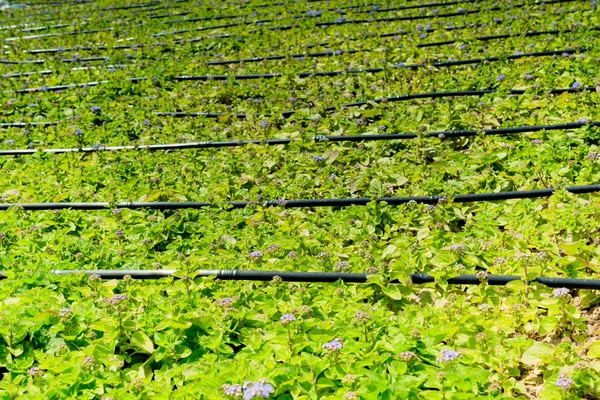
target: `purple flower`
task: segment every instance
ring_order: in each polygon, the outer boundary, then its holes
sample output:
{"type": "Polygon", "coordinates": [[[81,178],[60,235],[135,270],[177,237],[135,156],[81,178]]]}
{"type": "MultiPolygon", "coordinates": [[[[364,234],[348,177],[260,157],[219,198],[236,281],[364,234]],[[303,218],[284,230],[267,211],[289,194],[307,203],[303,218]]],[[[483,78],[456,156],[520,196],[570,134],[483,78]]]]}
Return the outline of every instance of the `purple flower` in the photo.
{"type": "Polygon", "coordinates": [[[234,299],[232,298],[227,297],[220,300],[217,300],[217,304],[221,307],[228,307],[233,303],[234,299]]]}
{"type": "Polygon", "coordinates": [[[361,119],[358,119],[355,121],[357,125],[361,125],[365,122],[361,119]]]}
{"type": "Polygon", "coordinates": [[[446,362],[455,360],[463,355],[460,352],[449,349],[443,349],[441,352],[441,360],[446,362]]]}
{"type": "Polygon", "coordinates": [[[355,316],[356,320],[360,322],[362,321],[366,321],[365,322],[370,319],[371,319],[371,317],[368,313],[360,311],[355,314],[355,316]]]}
{"type": "Polygon", "coordinates": [[[321,162],[325,160],[325,158],[321,156],[314,156],[312,157],[313,161],[317,162],[321,162]]]}
{"type": "Polygon", "coordinates": [[[74,135],[77,136],[81,136],[83,135],[83,131],[82,133],[81,129],[77,128],[74,132],[74,135]]]}
{"type": "Polygon", "coordinates": [[[42,370],[38,367],[33,367],[29,369],[28,374],[33,377],[38,376],[43,374],[42,370]]]}
{"type": "Polygon", "coordinates": [[[108,299],[107,297],[106,301],[108,304],[117,305],[126,300],[127,300],[127,295],[125,294],[117,294],[108,299]]]}
{"type": "Polygon", "coordinates": [[[95,358],[91,356],[86,356],[83,361],[84,366],[89,367],[93,366],[93,365],[95,362],[95,358]]]}
{"type": "Polygon", "coordinates": [[[355,392],[353,391],[349,391],[343,395],[343,400],[359,400],[359,395],[355,392]]]}
{"type": "Polygon", "coordinates": [[[268,126],[269,122],[268,124],[268,121],[264,120],[262,121],[261,121],[259,125],[260,125],[260,127],[264,128],[268,126]]]}
{"type": "Polygon", "coordinates": [[[558,387],[559,387],[564,390],[566,390],[570,388],[574,383],[575,382],[571,379],[567,377],[561,376],[557,381],[555,385],[558,387]]]}
{"type": "Polygon", "coordinates": [[[543,140],[539,139],[534,139],[536,140],[532,140],[531,143],[537,145],[539,145],[543,143],[543,140]]]}
{"type": "Polygon", "coordinates": [[[577,81],[573,83],[571,87],[573,89],[578,89],[582,87],[583,85],[577,81]]]}
{"type": "Polygon", "coordinates": [[[255,250],[257,251],[251,251],[253,252],[249,253],[249,257],[253,258],[253,259],[257,260],[263,257],[263,252],[261,251],[255,250]]]}
{"type": "Polygon", "coordinates": [[[16,142],[15,140],[8,139],[10,140],[7,140],[4,142],[6,145],[13,146],[17,143],[16,142]]]}
{"type": "Polygon", "coordinates": [[[348,271],[350,268],[349,264],[345,261],[341,261],[341,262],[336,263],[334,269],[336,271],[348,271]]]}
{"type": "Polygon", "coordinates": [[[461,50],[464,50],[466,48],[466,44],[461,44],[457,47],[461,50]]]}
{"type": "Polygon", "coordinates": [[[337,50],[333,52],[335,53],[333,54],[338,55],[340,55],[344,52],[341,50],[337,50]]]}
{"type": "Polygon", "coordinates": [[[450,247],[450,249],[453,251],[458,252],[462,252],[466,250],[466,246],[463,244],[455,244],[450,247]]]}
{"type": "Polygon", "coordinates": [[[146,120],[143,121],[143,125],[146,126],[150,126],[151,124],[151,122],[150,121],[146,119],[146,120]]]}
{"type": "Polygon", "coordinates": [[[297,100],[296,97],[290,97],[289,100],[289,102],[295,102],[297,100]]]}
{"type": "Polygon", "coordinates": [[[322,345],[322,348],[328,350],[328,351],[333,352],[341,350],[343,347],[342,339],[340,338],[336,338],[331,341],[327,343],[322,345]]]}
{"type": "Polygon", "coordinates": [[[101,108],[99,106],[93,105],[95,106],[92,106],[90,110],[92,113],[99,114],[101,112],[101,108]]]}
{"type": "Polygon", "coordinates": [[[424,39],[428,36],[427,35],[426,33],[422,33],[419,37],[421,38],[419,39],[424,39]]]}
{"type": "Polygon", "coordinates": [[[294,259],[298,257],[298,256],[297,252],[294,251],[290,251],[287,255],[287,257],[292,258],[294,259]]]}
{"type": "Polygon", "coordinates": [[[594,8],[598,7],[597,6],[597,2],[595,1],[591,1],[590,5],[594,8]]]}
{"type": "Polygon", "coordinates": [[[294,322],[296,321],[296,317],[294,315],[287,313],[288,314],[283,314],[280,319],[281,324],[285,326],[292,322],[294,322]]]}
{"type": "Polygon", "coordinates": [[[242,387],[244,392],[243,397],[244,400],[249,400],[257,398],[268,398],[275,391],[273,386],[269,383],[264,378],[256,382],[245,382],[242,387]]]}
{"type": "Polygon", "coordinates": [[[555,289],[553,292],[554,297],[557,298],[569,296],[569,290],[566,288],[557,288],[559,289],[555,289]]]}
{"type": "Polygon", "coordinates": [[[581,123],[585,124],[589,122],[589,120],[585,118],[583,118],[583,117],[579,119],[578,122],[581,123]]]}
{"type": "Polygon", "coordinates": [[[228,396],[237,397],[241,397],[242,395],[242,389],[240,385],[238,384],[229,385],[231,384],[226,384],[222,386],[222,387],[224,394],[224,395],[228,396]]]}
{"type": "Polygon", "coordinates": [[[506,75],[502,74],[498,75],[500,76],[497,76],[496,80],[498,81],[502,81],[506,79],[506,75]]]}
{"type": "Polygon", "coordinates": [[[569,57],[569,53],[565,52],[562,54],[563,58],[565,58],[569,57]]]}
{"type": "Polygon", "coordinates": [[[63,308],[58,314],[59,317],[64,318],[69,318],[73,315],[73,311],[69,308],[63,308]]]}
{"type": "Polygon", "coordinates": [[[533,79],[533,75],[528,73],[524,75],[524,78],[529,80],[532,79],[533,79]]]}
{"type": "Polygon", "coordinates": [[[117,230],[115,233],[115,234],[118,238],[122,238],[124,235],[124,231],[122,230],[117,230]]]}

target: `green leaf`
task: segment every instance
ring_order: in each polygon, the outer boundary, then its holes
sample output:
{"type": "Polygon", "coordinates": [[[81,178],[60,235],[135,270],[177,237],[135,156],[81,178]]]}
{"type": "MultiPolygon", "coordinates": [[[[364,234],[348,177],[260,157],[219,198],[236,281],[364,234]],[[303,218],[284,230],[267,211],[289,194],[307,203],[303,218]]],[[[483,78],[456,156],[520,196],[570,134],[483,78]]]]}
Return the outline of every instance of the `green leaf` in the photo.
{"type": "Polygon", "coordinates": [[[552,358],[554,351],[553,347],[546,344],[538,343],[536,342],[535,344],[525,351],[521,358],[521,363],[531,366],[536,366],[543,363],[550,361],[552,358]]]}
{"type": "Polygon", "coordinates": [[[150,354],[154,352],[154,345],[152,341],[146,334],[141,331],[137,331],[132,334],[131,339],[131,344],[135,347],[144,352],[150,354]]]}
{"type": "Polygon", "coordinates": [[[382,253],[382,258],[386,259],[387,258],[390,256],[391,256],[396,252],[397,248],[395,245],[389,245],[382,253]]]}
{"type": "Polygon", "coordinates": [[[596,359],[600,358],[600,341],[595,341],[590,347],[587,354],[588,357],[596,359]]]}

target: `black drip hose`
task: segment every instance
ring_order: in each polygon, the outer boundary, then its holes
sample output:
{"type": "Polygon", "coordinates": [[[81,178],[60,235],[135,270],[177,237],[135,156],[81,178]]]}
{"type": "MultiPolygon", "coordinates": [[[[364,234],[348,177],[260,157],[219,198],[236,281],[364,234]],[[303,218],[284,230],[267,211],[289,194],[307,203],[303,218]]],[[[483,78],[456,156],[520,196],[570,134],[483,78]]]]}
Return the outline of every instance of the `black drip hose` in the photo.
{"type": "MultiPolygon", "coordinates": [[[[380,99],[343,104],[337,107],[333,106],[326,108],[325,111],[334,111],[340,108],[358,107],[369,104],[371,102],[377,103],[388,102],[408,101],[409,100],[430,98],[430,99],[450,97],[482,96],[482,95],[499,92],[495,89],[488,89],[484,90],[473,90],[461,91],[443,92],[421,93],[389,97],[380,99]]],[[[162,117],[166,116],[175,117],[195,117],[218,118],[227,115],[224,113],[202,112],[152,112],[153,115],[162,117]]],[[[579,88],[557,88],[547,89],[545,93],[553,94],[572,93],[590,91],[595,91],[596,87],[581,87],[579,88]]],[[[510,90],[508,94],[515,95],[522,95],[527,92],[524,90],[510,90]]],[[[283,117],[287,118],[295,114],[295,109],[281,113],[283,117]]],[[[240,119],[246,118],[246,114],[234,114],[233,116],[240,119]]]]}
{"type": "MultiPolygon", "coordinates": [[[[227,141],[179,143],[167,144],[115,146],[100,146],[81,148],[70,148],[28,149],[0,150],[0,156],[29,155],[39,152],[55,154],[74,153],[78,152],[87,153],[106,151],[140,150],[157,151],[214,148],[236,147],[250,144],[265,145],[285,145],[296,141],[296,139],[270,139],[266,140],[237,140],[227,141]]],[[[526,126],[483,130],[461,130],[429,132],[424,136],[442,138],[474,136],[478,134],[489,135],[506,135],[542,131],[579,129],[587,125],[594,126],[600,126],[600,122],[574,122],[551,125],[526,126]]],[[[388,134],[320,136],[316,136],[311,139],[315,142],[354,142],[377,141],[405,140],[417,138],[419,134],[413,133],[400,133],[396,134],[388,134]]]]}
{"type": "MultiPolygon", "coordinates": [[[[241,270],[201,270],[192,273],[194,278],[211,277],[222,280],[243,281],[271,281],[277,277],[286,282],[321,283],[331,283],[339,281],[346,283],[366,283],[370,274],[359,273],[329,272],[293,272],[271,271],[241,270]]],[[[174,270],[52,270],[51,274],[60,276],[75,274],[97,275],[102,279],[122,279],[127,276],[136,279],[148,280],[159,279],[173,276],[178,271],[174,270]]],[[[550,277],[539,277],[530,281],[540,283],[553,288],[586,289],[600,290],[600,280],[550,277]]],[[[482,283],[480,278],[472,274],[465,274],[446,280],[447,284],[458,285],[478,285],[482,283]]],[[[487,275],[486,283],[495,286],[502,286],[514,281],[522,280],[520,276],[487,275]]],[[[413,284],[436,283],[435,278],[430,275],[422,273],[409,274],[413,284]]],[[[8,279],[4,273],[0,272],[0,279],[8,279]]],[[[401,283],[397,280],[392,280],[392,284],[401,283]]]]}
{"type": "MultiPolygon", "coordinates": [[[[260,203],[245,201],[231,201],[213,204],[206,202],[122,202],[114,205],[108,202],[70,202],[48,203],[0,203],[0,210],[7,210],[13,207],[19,207],[25,210],[35,211],[65,209],[78,210],[104,210],[113,207],[119,208],[134,209],[172,210],[183,209],[200,209],[212,206],[224,206],[226,210],[245,208],[253,205],[272,206],[280,206],[286,208],[332,207],[363,206],[368,205],[372,200],[380,203],[384,202],[390,205],[400,205],[410,203],[418,203],[434,205],[447,199],[445,196],[412,196],[406,197],[356,198],[303,199],[295,200],[271,200],[260,203]]],[[[545,189],[457,195],[451,200],[456,203],[462,203],[548,197],[555,193],[556,189],[552,188],[545,189]]],[[[564,190],[576,194],[600,192],[600,184],[587,185],[565,187],[564,190]]]]}

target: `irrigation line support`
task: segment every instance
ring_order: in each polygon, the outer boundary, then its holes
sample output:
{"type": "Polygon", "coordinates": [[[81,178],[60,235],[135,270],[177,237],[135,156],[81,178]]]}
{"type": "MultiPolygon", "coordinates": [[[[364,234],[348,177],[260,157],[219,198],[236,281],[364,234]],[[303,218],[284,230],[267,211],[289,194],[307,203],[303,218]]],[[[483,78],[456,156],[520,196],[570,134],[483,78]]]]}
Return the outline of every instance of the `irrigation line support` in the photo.
{"type": "MultiPolygon", "coordinates": [[[[340,281],[347,283],[367,283],[369,275],[376,276],[376,274],[355,273],[307,272],[264,271],[252,270],[200,270],[192,273],[195,278],[214,277],[215,279],[237,281],[257,281],[268,282],[277,277],[286,282],[317,283],[332,283],[340,281]]],[[[76,274],[97,275],[104,279],[123,279],[127,276],[138,280],[153,280],[175,276],[178,270],[52,270],[51,274],[60,276],[76,274]]],[[[550,277],[538,277],[531,281],[543,284],[552,288],[587,289],[600,290],[600,280],[550,277]]],[[[466,274],[445,280],[449,285],[479,285],[483,282],[475,274],[466,274]]],[[[487,284],[494,286],[502,286],[514,281],[522,280],[521,276],[488,275],[487,284]]],[[[432,276],[424,273],[415,273],[409,275],[413,284],[435,283],[436,279],[432,276]]],[[[8,279],[6,273],[0,272],[0,279],[8,279]]],[[[401,283],[397,280],[392,280],[391,284],[401,283]]]]}

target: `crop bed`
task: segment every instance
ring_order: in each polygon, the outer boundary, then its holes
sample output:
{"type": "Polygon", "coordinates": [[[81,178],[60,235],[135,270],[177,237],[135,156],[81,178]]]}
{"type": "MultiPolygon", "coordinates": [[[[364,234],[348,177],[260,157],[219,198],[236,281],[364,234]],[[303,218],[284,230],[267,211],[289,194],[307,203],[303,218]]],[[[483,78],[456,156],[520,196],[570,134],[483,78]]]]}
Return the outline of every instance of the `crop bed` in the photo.
{"type": "Polygon", "coordinates": [[[600,399],[600,297],[594,290],[552,288],[533,281],[539,277],[600,279],[600,160],[600,16],[596,1],[381,1],[195,2],[186,0],[127,3],[105,0],[38,2],[0,12],[0,89],[0,399],[380,399],[600,399]],[[223,280],[195,275],[200,270],[368,273],[367,283],[223,280]],[[103,279],[96,270],[175,270],[172,276],[157,279],[103,279]],[[452,201],[468,194],[533,191],[554,189],[541,196],[490,201],[452,201]],[[368,200],[354,205],[303,206],[294,200],[361,199],[368,200]],[[462,274],[476,274],[479,285],[452,285],[447,280],[462,274]],[[503,286],[487,284],[497,274],[523,277],[503,286]],[[415,284],[409,276],[420,272],[435,278],[435,283],[415,284]],[[158,209],[126,206],[130,202],[164,204],[158,209]],[[569,188],[596,184],[583,194],[569,188]],[[90,272],[55,275],[55,270],[90,272]],[[379,200],[416,197],[416,201],[379,200]]]}

